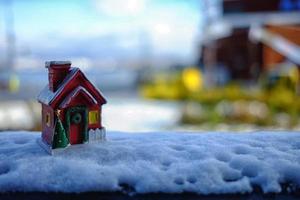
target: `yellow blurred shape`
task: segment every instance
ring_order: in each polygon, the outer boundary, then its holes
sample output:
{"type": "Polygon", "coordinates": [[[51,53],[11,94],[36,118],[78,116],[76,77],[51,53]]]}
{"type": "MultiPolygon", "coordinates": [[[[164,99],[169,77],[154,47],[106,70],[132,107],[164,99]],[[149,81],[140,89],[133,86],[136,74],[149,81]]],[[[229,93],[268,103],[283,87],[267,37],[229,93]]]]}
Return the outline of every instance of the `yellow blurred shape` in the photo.
{"type": "Polygon", "coordinates": [[[289,71],[289,75],[294,84],[297,84],[299,80],[299,74],[297,66],[292,67],[289,71]]]}
{"type": "Polygon", "coordinates": [[[9,91],[13,93],[18,92],[20,84],[20,82],[18,76],[14,74],[12,74],[9,80],[9,91]]]}
{"type": "Polygon", "coordinates": [[[201,71],[194,67],[190,67],[185,69],[184,69],[182,74],[182,78],[184,86],[189,90],[195,92],[195,91],[199,91],[203,86],[203,77],[201,71]]]}

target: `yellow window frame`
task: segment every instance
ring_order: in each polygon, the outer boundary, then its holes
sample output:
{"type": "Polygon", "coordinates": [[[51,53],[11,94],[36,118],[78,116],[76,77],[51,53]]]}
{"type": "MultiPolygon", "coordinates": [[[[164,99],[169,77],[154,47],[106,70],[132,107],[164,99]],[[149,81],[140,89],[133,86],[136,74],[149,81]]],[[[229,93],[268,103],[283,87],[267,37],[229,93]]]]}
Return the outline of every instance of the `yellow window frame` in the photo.
{"type": "Polygon", "coordinates": [[[99,110],[91,110],[93,111],[89,111],[89,124],[91,125],[100,123],[99,122],[100,117],[99,110]]]}

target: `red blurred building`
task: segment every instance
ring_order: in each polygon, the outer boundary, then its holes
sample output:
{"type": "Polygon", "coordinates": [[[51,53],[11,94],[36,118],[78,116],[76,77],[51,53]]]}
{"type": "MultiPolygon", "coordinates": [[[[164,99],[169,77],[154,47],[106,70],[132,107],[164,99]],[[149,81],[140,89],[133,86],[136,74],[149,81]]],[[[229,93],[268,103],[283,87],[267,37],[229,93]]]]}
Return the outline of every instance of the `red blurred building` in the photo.
{"type": "Polygon", "coordinates": [[[300,1],[294,0],[270,0],[266,1],[256,0],[224,0],[219,2],[221,5],[218,10],[219,14],[215,14],[206,16],[206,23],[203,28],[203,32],[201,42],[201,49],[199,65],[204,67],[209,85],[215,85],[221,83],[223,79],[250,81],[256,80],[261,72],[272,63],[281,60],[285,59],[289,56],[281,54],[271,45],[259,40],[250,40],[249,35],[250,27],[262,27],[283,37],[295,44],[299,44],[299,40],[297,36],[300,22],[300,1]],[[229,76],[225,78],[221,76],[229,76]]]}

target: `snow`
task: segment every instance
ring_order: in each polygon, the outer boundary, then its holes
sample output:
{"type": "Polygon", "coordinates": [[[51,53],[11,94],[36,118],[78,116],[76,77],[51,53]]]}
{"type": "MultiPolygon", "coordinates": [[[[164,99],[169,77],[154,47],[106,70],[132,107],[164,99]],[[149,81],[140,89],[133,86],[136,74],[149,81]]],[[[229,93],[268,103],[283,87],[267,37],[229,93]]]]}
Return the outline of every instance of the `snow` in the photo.
{"type": "Polygon", "coordinates": [[[46,68],[50,67],[52,65],[71,65],[72,64],[71,61],[46,61],[45,64],[46,68]]]}
{"type": "Polygon", "coordinates": [[[75,145],[53,156],[48,155],[35,141],[40,137],[40,133],[34,132],[0,132],[0,192],[17,191],[73,192],[96,191],[120,191],[132,193],[147,193],[158,192],[175,193],[190,192],[202,194],[248,193],[253,191],[254,187],[259,187],[266,193],[282,191],[281,185],[289,185],[289,190],[297,189],[300,185],[300,134],[296,132],[263,132],[241,133],[216,132],[190,133],[173,133],[169,132],[132,134],[130,133],[107,131],[107,141],[79,145],[75,145]]]}
{"type": "Polygon", "coordinates": [[[130,132],[137,131],[147,132],[157,130],[161,130],[172,129],[179,123],[180,119],[180,113],[181,105],[175,102],[166,102],[151,100],[136,99],[131,97],[122,97],[122,99],[118,98],[109,98],[109,104],[105,105],[105,109],[102,110],[103,120],[103,124],[113,130],[130,132]]]}

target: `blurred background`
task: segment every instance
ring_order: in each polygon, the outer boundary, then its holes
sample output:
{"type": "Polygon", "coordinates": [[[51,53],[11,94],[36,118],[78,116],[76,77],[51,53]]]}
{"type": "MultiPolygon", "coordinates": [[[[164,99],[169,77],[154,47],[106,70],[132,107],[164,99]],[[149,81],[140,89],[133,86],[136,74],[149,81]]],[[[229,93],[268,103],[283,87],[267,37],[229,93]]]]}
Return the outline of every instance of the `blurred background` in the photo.
{"type": "Polygon", "coordinates": [[[134,131],[187,130],[227,130],[248,131],[260,129],[287,130],[300,130],[300,84],[299,80],[300,54],[300,0],[129,0],[125,1],[119,0],[53,0],[49,1],[29,0],[0,0],[0,130],[40,130],[41,107],[35,98],[48,82],[45,60],[71,60],[73,66],[80,67],[91,81],[103,92],[108,101],[103,110],[103,122],[108,130],[134,131]]]}

